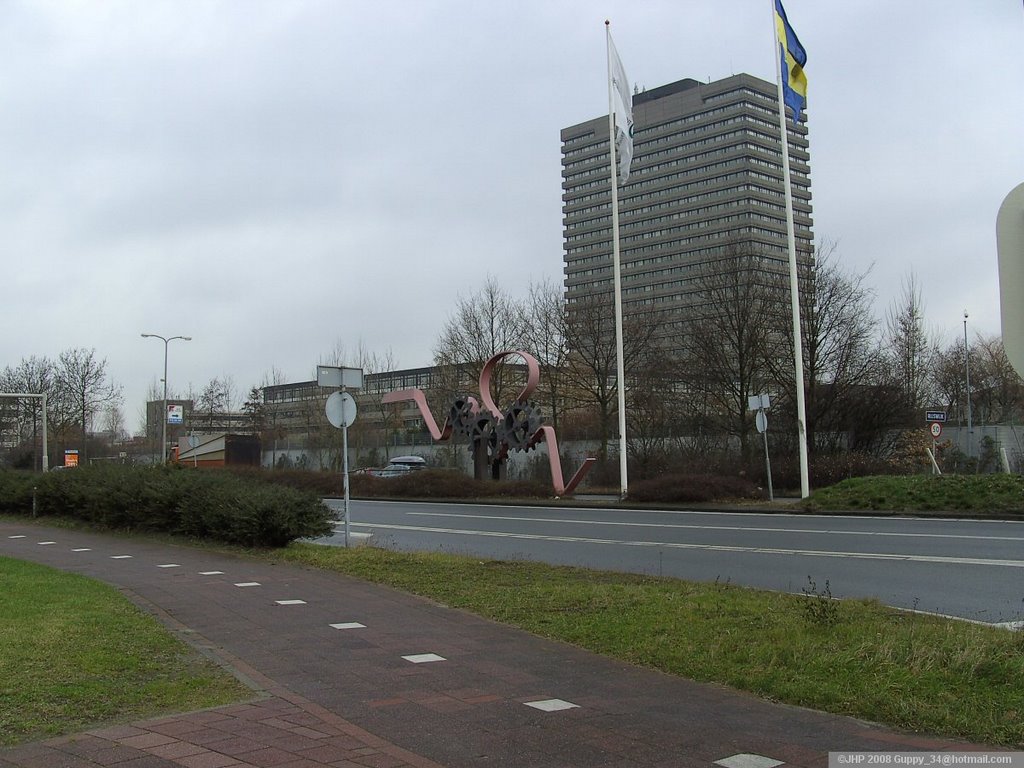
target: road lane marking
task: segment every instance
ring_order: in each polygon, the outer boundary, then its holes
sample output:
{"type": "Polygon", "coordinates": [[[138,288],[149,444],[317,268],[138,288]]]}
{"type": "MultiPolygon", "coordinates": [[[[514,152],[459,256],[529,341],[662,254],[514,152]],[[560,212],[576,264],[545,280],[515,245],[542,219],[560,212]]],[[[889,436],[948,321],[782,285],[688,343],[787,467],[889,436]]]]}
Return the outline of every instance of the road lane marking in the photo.
{"type": "Polygon", "coordinates": [[[668,523],[653,523],[622,521],[577,520],[566,518],[547,518],[466,514],[458,513],[406,512],[407,516],[417,516],[525,522],[573,524],[600,526],[635,527],[648,528],[720,531],[817,534],[886,537],[989,540],[1005,542],[1024,541],[1024,537],[989,536],[962,534],[944,534],[839,530],[765,527],[727,526],[668,523]]]}
{"type": "Polygon", "coordinates": [[[417,654],[402,656],[403,659],[415,664],[445,661],[448,660],[439,655],[432,653],[425,653],[423,654],[417,654]]]}
{"type": "Polygon", "coordinates": [[[522,702],[527,706],[546,712],[553,712],[576,708],[579,708],[579,705],[560,699],[548,699],[536,701],[522,702]]]}
{"type": "MultiPolygon", "coordinates": [[[[982,519],[971,517],[923,517],[905,513],[899,515],[889,514],[813,514],[781,511],[773,512],[750,511],[746,512],[714,510],[686,510],[646,509],[641,512],[648,514],[685,516],[738,517],[747,519],[762,518],[774,519],[793,518],[804,520],[867,520],[924,522],[940,524],[963,522],[994,524],[1009,526],[1024,526],[1024,520],[982,519]]],[[[576,511],[581,512],[604,514],[634,510],[615,507],[570,507],[576,511]]],[[[397,507],[401,505],[412,505],[414,502],[406,502],[360,499],[358,505],[375,505],[397,507]]],[[[494,505],[484,505],[491,508],[530,510],[534,511],[539,508],[534,505],[494,505]]],[[[416,507],[451,507],[450,503],[430,502],[415,502],[416,507]]],[[[340,500],[327,499],[328,506],[340,506],[340,500]],[[332,501],[339,502],[332,505],[332,501]]],[[[462,505],[480,509],[481,505],[462,505]]]]}
{"type": "Polygon", "coordinates": [[[743,553],[807,556],[821,557],[970,565],[975,565],[1024,568],[1024,560],[1008,560],[884,553],[827,551],[784,548],[754,547],[633,540],[621,540],[584,537],[560,536],[404,525],[371,523],[350,523],[356,527],[430,533],[572,543],[627,546],[743,553]]]}

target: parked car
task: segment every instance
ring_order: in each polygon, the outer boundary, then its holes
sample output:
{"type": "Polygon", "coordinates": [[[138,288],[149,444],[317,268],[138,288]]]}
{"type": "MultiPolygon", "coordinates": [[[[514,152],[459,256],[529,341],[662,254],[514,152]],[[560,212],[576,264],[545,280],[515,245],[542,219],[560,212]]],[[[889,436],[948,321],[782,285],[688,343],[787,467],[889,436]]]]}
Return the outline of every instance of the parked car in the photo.
{"type": "Polygon", "coordinates": [[[372,468],[365,470],[365,473],[375,477],[388,478],[405,476],[412,472],[425,469],[427,465],[424,458],[417,456],[398,456],[391,459],[386,467],[382,468],[372,468]]]}

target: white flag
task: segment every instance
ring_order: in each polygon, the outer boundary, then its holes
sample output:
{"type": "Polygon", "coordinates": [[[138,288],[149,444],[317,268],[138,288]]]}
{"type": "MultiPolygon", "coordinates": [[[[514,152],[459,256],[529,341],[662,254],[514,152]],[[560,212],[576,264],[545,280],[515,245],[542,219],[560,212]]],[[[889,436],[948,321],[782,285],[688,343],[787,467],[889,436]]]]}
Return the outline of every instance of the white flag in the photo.
{"type": "Polygon", "coordinates": [[[633,152],[633,126],[632,103],[629,81],[609,32],[608,39],[608,57],[611,99],[614,106],[616,130],[616,149],[619,160],[619,183],[624,184],[628,179],[633,152]]]}

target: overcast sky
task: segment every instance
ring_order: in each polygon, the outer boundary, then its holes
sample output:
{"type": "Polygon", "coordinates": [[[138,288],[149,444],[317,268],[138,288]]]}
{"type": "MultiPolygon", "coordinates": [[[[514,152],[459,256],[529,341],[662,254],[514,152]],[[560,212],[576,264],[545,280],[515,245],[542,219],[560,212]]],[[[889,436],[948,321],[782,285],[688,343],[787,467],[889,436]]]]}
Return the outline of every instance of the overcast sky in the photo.
{"type": "MultiPolygon", "coordinates": [[[[434,343],[455,296],[472,294],[490,274],[516,296],[525,296],[531,281],[562,279],[559,129],[607,113],[605,18],[631,81],[646,89],[687,77],[706,81],[744,72],[775,81],[770,0],[540,0],[517,3],[312,0],[166,1],[4,0],[0,5],[0,224],[5,280],[0,366],[76,347],[95,348],[125,392],[127,427],[135,431],[146,392],[162,376],[163,344],[139,333],[193,336],[170,346],[170,387],[178,392],[230,374],[242,394],[276,366],[289,381],[312,379],[316,363],[338,346],[392,352],[399,368],[430,365],[434,343]]],[[[1021,0],[847,0],[788,0],[787,12],[808,53],[808,115],[816,239],[836,242],[843,262],[869,274],[881,317],[912,271],[922,286],[930,325],[948,342],[963,332],[962,312],[969,310],[971,333],[1000,333],[994,217],[1002,200],[1024,177],[1024,10],[1021,0]]]]}

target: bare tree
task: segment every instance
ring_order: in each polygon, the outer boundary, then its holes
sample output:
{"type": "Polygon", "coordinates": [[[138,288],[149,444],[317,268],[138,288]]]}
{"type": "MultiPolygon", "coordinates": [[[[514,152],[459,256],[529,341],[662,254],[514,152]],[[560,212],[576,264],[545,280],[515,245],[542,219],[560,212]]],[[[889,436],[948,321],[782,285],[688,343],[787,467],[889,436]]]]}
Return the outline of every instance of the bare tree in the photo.
{"type": "Polygon", "coordinates": [[[523,312],[522,325],[525,350],[534,355],[540,364],[541,388],[543,392],[540,396],[541,401],[548,406],[550,423],[557,431],[559,424],[559,419],[567,393],[567,369],[569,354],[567,325],[568,321],[567,310],[561,287],[550,281],[546,280],[530,285],[528,300],[520,306],[523,312]]]}
{"type": "Polygon", "coordinates": [[[980,338],[973,347],[970,361],[972,376],[972,402],[977,411],[977,423],[1003,423],[1021,420],[1024,409],[1024,383],[1007,356],[1002,340],[998,337],[980,338]]]}
{"type": "MultiPolygon", "coordinates": [[[[32,356],[22,359],[16,367],[7,366],[0,376],[0,390],[7,393],[47,394],[49,410],[56,404],[57,387],[56,364],[48,358],[32,356]]],[[[8,401],[6,410],[15,415],[19,432],[19,437],[21,441],[31,440],[34,447],[40,443],[41,413],[42,403],[40,398],[28,398],[24,400],[8,401]]],[[[40,450],[36,450],[34,462],[37,469],[42,469],[41,444],[40,450]]]]}
{"type": "Polygon", "coordinates": [[[250,421],[250,428],[253,434],[258,435],[262,435],[266,427],[267,415],[262,389],[256,385],[250,388],[247,399],[243,402],[242,411],[250,421]]]}
{"type": "MultiPolygon", "coordinates": [[[[935,403],[948,412],[950,420],[955,420],[965,426],[967,422],[966,374],[965,344],[963,338],[958,338],[946,348],[936,352],[931,365],[931,384],[935,403]]],[[[969,350],[971,370],[977,381],[981,378],[976,350],[969,350]]],[[[977,398],[977,388],[975,387],[975,398],[977,398]]]]}
{"type": "Polygon", "coordinates": [[[97,357],[94,349],[79,348],[67,350],[61,353],[58,360],[57,378],[62,395],[65,397],[82,436],[82,460],[87,459],[87,433],[96,414],[102,409],[112,404],[119,404],[122,398],[121,387],[108,380],[106,369],[106,360],[97,357]]]}
{"type": "Polygon", "coordinates": [[[753,425],[747,402],[750,396],[766,392],[773,377],[769,361],[786,358],[781,317],[787,316],[788,301],[786,287],[780,275],[766,269],[760,254],[741,251],[737,245],[730,254],[710,265],[698,276],[693,311],[694,319],[690,325],[684,375],[696,397],[705,398],[712,410],[708,415],[711,424],[738,439],[743,459],[749,459],[749,440],[753,425]]]}
{"type": "Polygon", "coordinates": [[[938,348],[931,333],[924,325],[924,306],[920,286],[912,272],[904,281],[901,294],[892,304],[887,314],[885,340],[888,351],[888,360],[893,382],[901,394],[904,424],[915,424],[916,412],[930,405],[934,396],[929,373],[938,348]]]}
{"type": "MultiPolygon", "coordinates": [[[[814,268],[806,272],[805,289],[801,291],[801,320],[807,443],[812,454],[818,448],[836,449],[856,409],[859,389],[878,381],[881,370],[876,341],[878,322],[872,312],[873,291],[866,286],[868,271],[857,273],[844,271],[833,244],[827,244],[816,253],[814,268]]],[[[787,407],[795,419],[795,386],[792,359],[792,322],[782,322],[782,328],[786,343],[781,356],[769,358],[778,391],[783,395],[778,405],[787,407]]]]}
{"type": "Polygon", "coordinates": [[[270,444],[272,455],[271,468],[277,468],[277,453],[278,441],[285,436],[286,431],[281,423],[282,415],[280,408],[268,405],[266,399],[266,387],[277,386],[286,383],[286,377],[280,369],[272,366],[270,370],[264,374],[259,385],[250,389],[250,402],[252,398],[253,390],[258,390],[260,399],[262,403],[262,425],[261,440],[270,444]]]}
{"type": "Polygon", "coordinates": [[[237,399],[236,390],[233,378],[229,374],[221,377],[216,377],[210,380],[200,393],[196,402],[196,409],[202,413],[207,422],[208,427],[212,428],[215,424],[218,416],[232,412],[237,399]]]}
{"type": "MultiPolygon", "coordinates": [[[[468,297],[460,297],[453,312],[446,322],[434,349],[435,364],[443,376],[446,371],[450,380],[442,383],[442,388],[450,390],[445,394],[456,396],[474,387],[486,361],[499,352],[519,350],[524,344],[522,308],[493,277],[489,277],[479,291],[468,297]]],[[[496,403],[503,403],[512,385],[511,377],[505,369],[498,369],[492,380],[492,394],[496,403]]]]}
{"type": "Polygon", "coordinates": [[[375,436],[370,434],[371,425],[379,425],[380,433],[376,442],[384,445],[385,459],[387,459],[392,438],[402,425],[398,410],[392,405],[383,404],[382,399],[386,392],[374,387],[365,386],[368,378],[374,374],[384,373],[396,370],[398,366],[394,353],[390,348],[382,352],[371,351],[361,338],[353,349],[348,349],[340,339],[325,362],[338,366],[362,369],[364,376],[364,387],[359,398],[360,406],[368,409],[370,418],[360,418],[349,430],[349,438],[356,454],[365,449],[368,441],[375,436]]]}
{"type": "Polygon", "coordinates": [[[112,440],[117,441],[124,440],[127,436],[127,432],[125,426],[125,418],[120,404],[112,403],[106,406],[102,412],[104,429],[110,434],[112,440]]]}
{"type": "MultiPolygon", "coordinates": [[[[607,471],[608,443],[617,432],[618,406],[618,386],[614,310],[611,297],[595,296],[573,303],[569,310],[566,331],[566,342],[570,351],[566,371],[565,383],[572,391],[575,402],[582,407],[595,409],[600,443],[598,459],[599,471],[607,471]]],[[[652,318],[645,314],[631,314],[623,319],[623,348],[624,368],[627,373],[627,396],[643,378],[657,352],[655,339],[656,325],[652,318]]]]}

